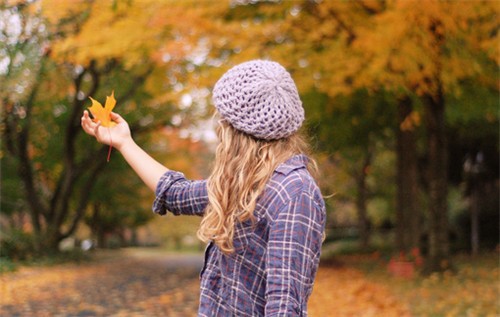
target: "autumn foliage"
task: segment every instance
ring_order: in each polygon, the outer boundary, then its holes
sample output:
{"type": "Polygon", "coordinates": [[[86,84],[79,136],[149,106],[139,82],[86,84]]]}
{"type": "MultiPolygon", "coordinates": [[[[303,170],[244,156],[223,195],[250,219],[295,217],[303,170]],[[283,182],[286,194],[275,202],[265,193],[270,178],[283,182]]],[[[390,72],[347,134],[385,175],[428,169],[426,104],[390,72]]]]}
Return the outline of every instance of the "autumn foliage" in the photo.
{"type": "MultiPolygon", "coordinates": [[[[57,252],[60,241],[79,234],[85,223],[95,235],[135,229],[149,220],[151,194],[146,194],[120,158],[106,165],[106,149],[81,136],[80,114],[89,107],[89,97],[102,101],[114,89],[120,113],[127,119],[138,142],[172,168],[179,169],[196,178],[205,177],[210,167],[206,148],[200,145],[197,130],[212,115],[211,88],[220,75],[233,65],[254,58],[274,59],[284,65],[291,73],[299,88],[308,119],[305,129],[312,134],[319,153],[322,189],[328,198],[329,230],[341,224],[358,230],[364,248],[369,246],[370,231],[386,226],[399,230],[401,238],[390,242],[406,255],[414,247],[426,247],[426,260],[431,263],[430,270],[447,270],[451,254],[450,231],[466,236],[465,225],[452,226],[447,222],[468,214],[469,198],[461,175],[452,181],[448,172],[452,169],[460,175],[465,152],[487,148],[493,175],[498,165],[498,73],[499,55],[497,18],[500,8],[495,1],[377,1],[172,1],[168,0],[114,1],[84,1],[44,0],[40,1],[8,1],[0,5],[2,11],[0,61],[2,117],[0,127],[2,134],[2,212],[14,238],[20,229],[36,254],[57,252]],[[400,149],[394,144],[402,132],[410,136],[400,149]],[[414,164],[409,168],[395,169],[397,160],[414,164]],[[406,208],[409,202],[422,204],[406,208]],[[402,205],[394,206],[397,197],[402,205]]],[[[93,112],[104,126],[108,126],[111,103],[100,107],[92,100],[93,112]]],[[[482,197],[498,197],[498,175],[494,175],[489,191],[483,190],[482,197]]],[[[177,241],[186,235],[184,229],[172,234],[177,241]]]]}

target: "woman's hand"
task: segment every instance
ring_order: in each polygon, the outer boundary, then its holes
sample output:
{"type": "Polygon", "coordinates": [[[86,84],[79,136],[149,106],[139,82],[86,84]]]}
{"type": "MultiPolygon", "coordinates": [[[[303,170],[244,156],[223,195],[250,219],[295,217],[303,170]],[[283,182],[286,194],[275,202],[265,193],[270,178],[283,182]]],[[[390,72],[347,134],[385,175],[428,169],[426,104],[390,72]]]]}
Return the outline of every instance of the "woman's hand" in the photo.
{"type": "Polygon", "coordinates": [[[91,119],[87,110],[85,110],[81,119],[81,124],[84,131],[88,134],[96,138],[97,141],[104,144],[111,145],[121,152],[122,147],[131,141],[133,142],[131,135],[130,129],[128,123],[119,115],[115,113],[111,112],[111,120],[117,123],[117,125],[109,128],[101,126],[99,122],[95,122],[91,119]]]}
{"type": "Polygon", "coordinates": [[[131,136],[131,132],[128,124],[121,116],[115,113],[111,113],[111,120],[118,124],[109,128],[101,126],[99,122],[93,122],[89,115],[88,111],[84,111],[81,121],[82,129],[88,134],[96,138],[97,141],[101,143],[111,145],[119,150],[127,162],[150,189],[154,192],[158,182],[161,177],[168,169],[150,156],[134,142],[131,136]]]}

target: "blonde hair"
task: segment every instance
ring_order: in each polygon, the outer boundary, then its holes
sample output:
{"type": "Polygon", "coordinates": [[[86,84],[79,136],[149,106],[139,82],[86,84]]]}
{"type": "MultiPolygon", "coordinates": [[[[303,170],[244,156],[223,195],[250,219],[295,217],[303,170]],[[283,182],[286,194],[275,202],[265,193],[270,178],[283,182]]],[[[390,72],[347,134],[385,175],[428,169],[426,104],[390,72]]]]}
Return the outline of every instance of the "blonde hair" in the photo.
{"type": "MultiPolygon", "coordinates": [[[[220,142],[216,150],[214,168],[207,182],[209,202],[197,234],[200,239],[205,242],[212,241],[226,254],[234,252],[233,240],[236,223],[248,220],[255,221],[254,214],[257,199],[264,189],[267,183],[277,166],[296,154],[309,154],[308,146],[303,137],[298,132],[287,138],[270,141],[258,139],[235,129],[224,120],[220,120],[216,129],[220,142]]],[[[316,169],[316,163],[310,158],[308,168],[313,173],[316,169]]]]}

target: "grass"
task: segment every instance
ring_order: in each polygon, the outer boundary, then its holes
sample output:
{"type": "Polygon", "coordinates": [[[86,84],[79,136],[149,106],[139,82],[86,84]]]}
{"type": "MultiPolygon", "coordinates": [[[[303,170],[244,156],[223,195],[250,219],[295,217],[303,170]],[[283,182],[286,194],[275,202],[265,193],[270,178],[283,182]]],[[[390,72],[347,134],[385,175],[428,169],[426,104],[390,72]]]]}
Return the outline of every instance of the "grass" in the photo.
{"type": "Polygon", "coordinates": [[[45,255],[38,257],[31,257],[27,259],[21,260],[13,260],[6,257],[0,257],[0,274],[16,271],[19,267],[28,266],[52,266],[61,264],[66,263],[84,263],[92,261],[94,258],[94,252],[86,252],[76,249],[71,251],[65,251],[55,254],[49,255],[45,255]]]}
{"type": "Polygon", "coordinates": [[[0,274],[8,272],[12,272],[16,270],[17,268],[17,267],[16,263],[15,263],[9,259],[8,258],[0,257],[0,274]]]}

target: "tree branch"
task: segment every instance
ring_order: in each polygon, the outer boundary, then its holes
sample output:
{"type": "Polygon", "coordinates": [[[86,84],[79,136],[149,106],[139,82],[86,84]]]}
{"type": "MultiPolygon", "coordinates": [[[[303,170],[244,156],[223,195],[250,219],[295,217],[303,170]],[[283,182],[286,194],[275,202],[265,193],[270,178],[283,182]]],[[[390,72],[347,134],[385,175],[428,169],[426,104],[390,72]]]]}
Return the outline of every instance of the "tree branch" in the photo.
{"type": "Polygon", "coordinates": [[[17,155],[17,151],[15,142],[16,138],[16,128],[18,124],[18,120],[14,114],[14,105],[7,100],[5,97],[2,103],[4,108],[3,116],[2,131],[4,142],[5,142],[7,151],[13,156],[16,157],[17,155]]]}
{"type": "Polygon", "coordinates": [[[131,98],[142,84],[144,83],[146,78],[151,74],[154,69],[153,65],[149,65],[147,69],[141,74],[135,77],[131,86],[126,92],[122,94],[120,98],[117,101],[117,103],[122,103],[131,98]]]}
{"type": "Polygon", "coordinates": [[[70,194],[73,189],[75,181],[81,173],[80,173],[75,161],[75,143],[77,135],[81,130],[79,122],[79,118],[83,110],[84,102],[88,97],[96,92],[100,83],[100,75],[95,66],[95,61],[91,61],[90,66],[76,76],[74,79],[75,94],[73,98],[71,110],[66,126],[65,141],[65,145],[63,154],[64,158],[63,162],[64,167],[51,199],[51,207],[48,220],[50,221],[56,217],[56,223],[62,223],[66,215],[69,202],[70,194]],[[82,80],[87,73],[91,75],[92,79],[92,84],[90,89],[83,98],[79,97],[79,93],[81,89],[82,80]]]}
{"type": "Polygon", "coordinates": [[[45,56],[43,56],[40,62],[41,64],[33,87],[25,104],[26,117],[24,119],[24,123],[17,135],[18,152],[16,153],[19,161],[18,172],[24,184],[30,212],[32,219],[34,228],[37,233],[40,233],[41,227],[40,219],[39,218],[40,214],[47,215],[47,207],[42,202],[36,189],[33,170],[30,157],[28,152],[29,136],[31,126],[32,110],[35,99],[42,82],[43,73],[44,73],[45,56]]]}
{"type": "Polygon", "coordinates": [[[356,1],[355,0],[354,4],[359,6],[360,7],[367,13],[371,15],[373,15],[377,14],[381,12],[385,9],[386,3],[385,5],[385,1],[379,1],[380,5],[381,3],[381,8],[376,8],[365,3],[365,1],[358,1],[360,0],[356,1]]]}
{"type": "Polygon", "coordinates": [[[80,197],[78,205],[76,209],[76,214],[72,222],[67,231],[61,234],[61,238],[63,239],[73,234],[77,228],[83,216],[84,216],[89,199],[92,188],[95,184],[96,179],[102,170],[106,166],[106,162],[103,160],[94,167],[85,183],[83,185],[80,193],[80,197]]]}
{"type": "Polygon", "coordinates": [[[350,45],[355,40],[357,36],[356,34],[351,27],[346,24],[340,17],[338,13],[332,9],[331,9],[327,12],[329,12],[331,17],[335,20],[340,28],[346,32],[348,37],[347,40],[347,44],[350,45]]]}

